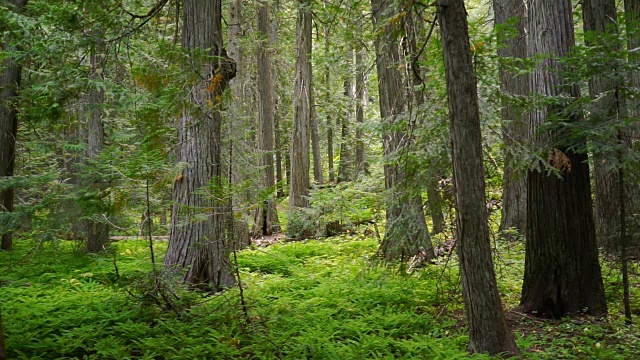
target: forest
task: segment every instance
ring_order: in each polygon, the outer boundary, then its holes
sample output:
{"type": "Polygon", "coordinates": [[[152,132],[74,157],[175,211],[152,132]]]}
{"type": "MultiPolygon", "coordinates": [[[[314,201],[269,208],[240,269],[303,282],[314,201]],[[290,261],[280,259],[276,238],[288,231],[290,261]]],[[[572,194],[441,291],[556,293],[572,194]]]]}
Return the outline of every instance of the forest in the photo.
{"type": "Polygon", "coordinates": [[[0,0],[0,359],[640,359],[640,99],[640,0],[0,0]]]}

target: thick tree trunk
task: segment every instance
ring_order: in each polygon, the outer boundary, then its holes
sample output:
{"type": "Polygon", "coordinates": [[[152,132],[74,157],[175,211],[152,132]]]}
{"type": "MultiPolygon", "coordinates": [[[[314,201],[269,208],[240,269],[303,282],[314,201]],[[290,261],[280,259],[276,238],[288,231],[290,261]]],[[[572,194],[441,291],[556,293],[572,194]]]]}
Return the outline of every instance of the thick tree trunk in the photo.
{"type": "MultiPolygon", "coordinates": [[[[16,143],[18,124],[17,110],[15,102],[17,98],[21,75],[21,67],[13,58],[8,57],[1,68],[0,79],[0,181],[7,181],[14,175],[16,148],[16,143]]],[[[12,212],[14,204],[14,190],[12,186],[7,188],[0,182],[0,232],[1,240],[0,249],[10,251],[13,245],[11,227],[11,214],[3,215],[2,212],[12,212]]],[[[0,42],[0,50],[6,51],[17,50],[11,44],[11,38],[7,34],[0,42]]],[[[21,11],[27,0],[13,0],[9,2],[16,11],[21,11]]],[[[0,25],[0,31],[4,27],[0,25]]]]}
{"type": "MultiPolygon", "coordinates": [[[[516,106],[511,99],[504,98],[502,102],[502,128],[504,148],[504,164],[502,210],[500,230],[516,229],[522,234],[526,234],[526,172],[518,167],[518,161],[521,157],[521,149],[527,137],[527,120],[523,114],[523,109],[516,106]]],[[[503,59],[500,65],[501,92],[505,96],[526,96],[529,91],[529,80],[527,74],[517,74],[509,70],[504,62],[508,59],[523,59],[527,57],[526,18],[526,8],[523,0],[494,0],[493,5],[498,43],[498,55],[503,59]],[[517,19],[514,30],[505,28],[510,19],[517,19]],[[515,34],[511,31],[515,30],[515,34]]]]}
{"type": "MultiPolygon", "coordinates": [[[[399,165],[393,164],[385,164],[384,168],[385,178],[385,187],[389,194],[387,201],[386,222],[386,233],[378,251],[379,255],[388,261],[395,260],[407,260],[411,257],[424,252],[427,260],[433,259],[434,254],[423,211],[420,193],[414,189],[409,189],[406,179],[406,170],[399,165]]],[[[396,122],[398,116],[405,111],[405,91],[402,72],[398,67],[401,62],[397,34],[392,24],[387,24],[386,19],[394,17],[396,12],[383,0],[371,0],[374,26],[379,34],[375,41],[376,53],[376,64],[379,84],[380,112],[386,128],[383,134],[384,155],[389,156],[405,148],[409,141],[404,131],[392,130],[388,129],[396,122]]]]}
{"type": "Polygon", "coordinates": [[[215,289],[233,285],[234,281],[228,257],[231,241],[225,222],[229,210],[222,185],[223,167],[221,163],[221,127],[222,119],[217,98],[228,85],[228,81],[235,76],[235,64],[228,57],[222,46],[221,11],[221,0],[185,0],[183,6],[183,21],[184,25],[182,45],[187,50],[210,49],[211,59],[204,63],[192,63],[193,69],[201,69],[198,78],[206,79],[191,88],[189,93],[192,108],[184,110],[179,126],[180,162],[184,164],[184,168],[174,181],[172,219],[169,246],[163,263],[177,270],[184,270],[184,281],[191,283],[207,282],[215,289]],[[199,191],[205,187],[213,193],[208,196],[199,191]]]}
{"type": "MultiPolygon", "coordinates": [[[[109,225],[107,222],[95,219],[108,215],[108,205],[103,201],[104,193],[108,188],[108,184],[95,172],[89,176],[90,182],[83,184],[91,189],[91,199],[87,215],[91,217],[85,224],[87,240],[86,251],[90,253],[96,253],[104,250],[109,245],[109,225]]],[[[94,166],[99,161],[98,158],[104,147],[104,129],[102,120],[103,116],[102,108],[104,100],[104,95],[103,91],[91,86],[87,99],[86,107],[84,112],[87,119],[87,151],[86,156],[90,166],[94,166]]],[[[91,78],[95,81],[102,81],[104,74],[103,70],[104,66],[102,56],[104,49],[104,45],[102,40],[98,39],[91,52],[90,63],[91,61],[91,78]]]]}
{"type": "MultiPolygon", "coordinates": [[[[597,249],[590,191],[589,168],[586,154],[573,152],[572,147],[584,148],[585,139],[574,140],[563,136],[563,130],[540,132],[540,127],[553,118],[560,118],[569,121],[580,121],[577,114],[567,114],[565,105],[559,103],[553,106],[538,104],[538,108],[532,112],[529,133],[535,144],[549,154],[548,164],[533,164],[527,175],[528,182],[527,197],[527,235],[524,278],[521,302],[521,307],[525,312],[537,315],[558,318],[584,311],[593,315],[606,313],[606,307],[597,249]],[[549,171],[548,166],[555,167],[555,172],[549,171]]],[[[571,0],[537,0],[529,4],[528,25],[530,56],[546,55],[550,57],[538,61],[530,79],[531,91],[547,97],[579,97],[579,89],[562,78],[562,71],[567,71],[556,58],[568,55],[574,41],[571,0]]]]}
{"type": "Polygon", "coordinates": [[[438,5],[438,15],[440,20],[449,105],[449,112],[453,150],[453,161],[456,196],[458,251],[464,302],[470,329],[468,350],[473,353],[487,353],[491,355],[502,353],[517,356],[519,352],[505,318],[499,296],[491,254],[487,217],[481,131],[478,101],[475,75],[471,57],[465,6],[463,0],[439,0],[438,5]]]}
{"type": "Polygon", "coordinates": [[[309,132],[311,112],[311,87],[312,71],[310,58],[312,49],[312,27],[311,0],[299,0],[299,6],[297,22],[297,52],[295,82],[294,88],[295,98],[295,111],[293,128],[290,167],[290,208],[293,213],[298,208],[308,207],[309,181],[309,132]]]}
{"type": "Polygon", "coordinates": [[[262,193],[266,196],[256,213],[255,225],[257,229],[254,231],[254,235],[269,235],[280,230],[276,206],[274,198],[275,188],[273,159],[274,147],[274,124],[275,112],[273,79],[271,69],[270,37],[269,33],[271,29],[268,4],[263,2],[258,8],[258,31],[261,38],[257,52],[258,88],[260,102],[259,131],[260,167],[262,171],[262,193]]]}

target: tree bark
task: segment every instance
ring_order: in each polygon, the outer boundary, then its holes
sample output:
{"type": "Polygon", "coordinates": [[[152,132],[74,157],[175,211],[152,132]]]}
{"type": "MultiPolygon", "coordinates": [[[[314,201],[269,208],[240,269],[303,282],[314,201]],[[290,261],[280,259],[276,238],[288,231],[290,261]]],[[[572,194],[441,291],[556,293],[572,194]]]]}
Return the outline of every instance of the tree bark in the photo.
{"type": "MultiPolygon", "coordinates": [[[[433,250],[424,215],[420,193],[414,189],[410,189],[406,180],[406,169],[399,165],[386,163],[384,167],[385,179],[385,188],[389,194],[387,201],[386,222],[386,231],[377,253],[387,261],[398,260],[406,260],[423,252],[427,260],[431,260],[434,256],[433,250]]],[[[390,8],[387,1],[381,0],[371,0],[374,27],[379,34],[375,41],[379,96],[381,117],[385,123],[383,133],[383,141],[384,155],[388,157],[393,154],[397,154],[408,146],[409,139],[404,131],[390,129],[398,119],[398,115],[402,114],[406,108],[404,99],[405,91],[402,72],[397,66],[402,63],[398,46],[397,32],[393,24],[387,24],[386,19],[394,17],[397,13],[396,9],[390,8]]]]}
{"type": "Polygon", "coordinates": [[[258,32],[261,39],[258,45],[257,54],[258,84],[258,89],[260,100],[260,131],[259,135],[260,167],[262,171],[262,193],[265,197],[257,211],[255,222],[257,228],[253,235],[269,235],[280,230],[276,206],[274,199],[275,187],[273,159],[274,149],[274,126],[275,112],[273,79],[271,69],[272,63],[270,49],[270,38],[269,33],[271,28],[269,16],[268,3],[260,3],[258,7],[258,32]]]}
{"type": "MultiPolygon", "coordinates": [[[[364,162],[365,152],[363,135],[364,136],[362,127],[364,123],[364,94],[366,86],[364,69],[364,51],[361,43],[361,39],[358,39],[356,47],[355,64],[355,86],[356,128],[355,135],[356,139],[355,164],[355,170],[354,179],[357,180],[364,170],[364,162]]],[[[361,33],[362,29],[359,25],[359,33],[361,33]]]]}
{"type": "Polygon", "coordinates": [[[309,183],[309,132],[311,113],[311,91],[312,70],[310,57],[312,49],[312,27],[311,0],[299,0],[299,5],[297,21],[297,47],[296,70],[294,89],[295,97],[294,102],[295,106],[290,165],[290,211],[295,212],[297,208],[303,208],[308,207],[309,183]]]}
{"type": "Polygon", "coordinates": [[[468,350],[473,353],[487,353],[491,355],[502,353],[517,356],[519,352],[505,318],[499,296],[491,254],[487,217],[481,131],[476,81],[470,50],[466,12],[463,0],[438,0],[438,15],[440,20],[449,105],[449,112],[453,153],[453,161],[456,196],[458,251],[464,302],[470,329],[468,350]]]}
{"type": "Polygon", "coordinates": [[[189,65],[200,72],[196,79],[204,79],[192,86],[189,97],[192,107],[184,110],[179,124],[180,162],[184,166],[174,183],[171,232],[168,249],[163,263],[177,270],[184,270],[184,281],[191,283],[207,282],[216,290],[233,285],[234,281],[228,257],[231,241],[225,222],[229,210],[222,185],[223,167],[221,163],[221,128],[222,120],[218,98],[235,75],[235,65],[222,46],[221,0],[185,0],[183,6],[183,29],[182,46],[188,51],[209,49],[211,58],[203,63],[193,63],[189,65]],[[200,189],[209,189],[212,195],[204,195],[200,189]]]}
{"type": "Polygon", "coordinates": [[[493,0],[493,6],[495,17],[494,22],[498,39],[498,55],[501,59],[500,65],[500,89],[503,95],[501,117],[502,115],[502,129],[504,148],[504,163],[502,212],[500,231],[516,229],[522,234],[526,234],[526,172],[518,167],[518,161],[521,157],[521,149],[527,137],[527,120],[523,114],[523,109],[518,107],[507,97],[520,96],[526,96],[529,91],[529,80],[527,74],[517,74],[507,68],[505,62],[509,59],[523,59],[527,57],[526,14],[526,8],[523,0],[493,0]],[[510,20],[515,18],[515,35],[511,35],[513,30],[506,28],[510,20]]]}
{"type": "MultiPolygon", "coordinates": [[[[536,315],[557,318],[585,311],[589,314],[598,315],[605,313],[606,308],[593,219],[587,154],[572,150],[586,148],[584,139],[571,139],[563,129],[540,131],[540,127],[554,119],[563,119],[569,122],[580,121],[579,114],[567,113],[566,105],[559,102],[553,105],[539,105],[531,114],[529,134],[536,146],[550,155],[546,163],[534,163],[527,174],[527,235],[524,278],[521,302],[522,311],[536,315]],[[548,167],[555,168],[553,172],[548,167]]],[[[579,98],[579,89],[562,77],[562,72],[566,71],[557,58],[567,55],[575,42],[573,26],[571,0],[538,0],[529,3],[528,26],[530,56],[548,55],[545,59],[537,62],[530,79],[531,90],[541,96],[559,98],[579,98]]]]}
{"type": "MultiPolygon", "coordinates": [[[[334,155],[333,124],[332,125],[331,117],[327,109],[326,121],[327,133],[327,149],[329,180],[330,183],[335,183],[334,155]]],[[[331,101],[330,78],[330,69],[328,59],[330,53],[329,50],[329,44],[330,40],[329,35],[329,25],[327,24],[324,29],[324,51],[326,62],[324,72],[325,70],[325,75],[324,79],[325,83],[325,104],[329,104],[331,101]]],[[[326,1],[324,5],[326,8],[326,1]]]]}
{"type": "MultiPolygon", "coordinates": [[[[0,77],[0,180],[7,181],[14,175],[16,150],[16,143],[18,124],[18,111],[15,103],[17,99],[21,76],[21,66],[13,58],[9,57],[4,60],[0,77]]],[[[8,251],[12,250],[13,241],[11,229],[13,227],[10,214],[3,215],[2,212],[13,213],[14,203],[14,189],[10,186],[5,188],[4,184],[0,183],[0,197],[0,232],[1,240],[0,249],[8,251]]],[[[0,49],[4,51],[15,51],[16,47],[11,44],[11,39],[8,32],[0,45],[0,49]]],[[[21,11],[26,4],[27,0],[11,0],[10,5],[17,11],[21,11]]],[[[0,29],[5,26],[0,25],[0,29]]]]}
{"type": "MultiPolygon", "coordinates": [[[[109,245],[109,226],[107,222],[96,219],[107,215],[109,211],[108,206],[104,201],[104,192],[108,190],[108,185],[95,170],[89,175],[89,181],[83,185],[90,189],[90,201],[84,200],[89,203],[85,216],[90,216],[85,225],[87,240],[86,251],[90,253],[96,253],[104,250],[109,245]]],[[[84,113],[87,119],[87,151],[86,156],[88,165],[92,167],[99,161],[98,157],[104,148],[104,129],[102,120],[103,116],[102,108],[104,100],[104,92],[92,85],[88,92],[86,107],[84,113]]],[[[98,39],[94,39],[95,43],[90,55],[91,71],[90,77],[94,81],[104,81],[104,65],[102,55],[104,51],[104,44],[100,34],[98,39]]]]}
{"type": "MultiPolygon", "coordinates": [[[[347,101],[347,107],[344,112],[341,121],[340,161],[338,171],[338,182],[350,181],[352,176],[352,159],[350,145],[351,141],[350,136],[349,118],[351,117],[353,92],[351,79],[347,77],[344,81],[344,95],[347,101]]],[[[353,54],[351,50],[347,51],[348,59],[349,66],[351,65],[353,54]]],[[[350,69],[346,72],[351,73],[350,69]]]]}

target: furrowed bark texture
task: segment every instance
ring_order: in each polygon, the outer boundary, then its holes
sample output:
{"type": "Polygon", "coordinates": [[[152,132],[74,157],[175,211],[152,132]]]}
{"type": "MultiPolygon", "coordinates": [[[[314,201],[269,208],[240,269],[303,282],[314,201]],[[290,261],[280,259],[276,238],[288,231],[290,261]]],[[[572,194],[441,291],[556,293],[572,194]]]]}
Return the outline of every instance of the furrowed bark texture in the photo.
{"type": "Polygon", "coordinates": [[[258,89],[260,100],[259,149],[261,153],[260,160],[260,167],[262,171],[262,180],[263,192],[266,196],[257,212],[255,223],[257,228],[253,235],[269,235],[280,230],[276,206],[274,199],[275,195],[274,155],[274,127],[275,111],[273,78],[271,70],[272,63],[270,49],[270,38],[269,34],[271,26],[269,16],[268,3],[261,3],[258,8],[258,29],[261,40],[258,45],[257,57],[258,67],[258,89]]]}
{"type": "Polygon", "coordinates": [[[296,68],[294,89],[295,95],[294,103],[295,109],[290,159],[290,210],[295,213],[296,208],[308,207],[309,183],[309,170],[310,166],[309,153],[309,140],[311,109],[311,87],[312,71],[310,58],[312,49],[312,17],[310,9],[311,4],[310,0],[300,0],[297,21],[297,51],[296,68]]]}
{"type": "MultiPolygon", "coordinates": [[[[433,249],[427,227],[420,194],[407,188],[405,179],[406,173],[405,169],[398,165],[392,164],[384,164],[385,188],[388,192],[386,215],[386,231],[377,253],[387,261],[398,260],[406,260],[423,252],[428,261],[434,257],[433,249]]],[[[398,30],[393,26],[385,24],[386,20],[395,16],[398,11],[388,6],[388,1],[382,0],[371,0],[374,27],[378,33],[375,41],[377,74],[378,72],[380,109],[382,120],[386,123],[383,138],[384,155],[389,156],[406,150],[409,140],[407,135],[404,131],[390,130],[399,117],[406,109],[404,98],[406,93],[403,83],[403,74],[399,66],[402,62],[399,49],[398,30]]]]}
{"type": "MultiPolygon", "coordinates": [[[[10,220],[10,215],[4,216],[1,212],[12,212],[14,205],[14,187],[5,187],[2,182],[9,181],[14,174],[16,150],[16,143],[18,124],[18,112],[15,104],[21,79],[21,66],[9,56],[4,62],[0,75],[0,182],[0,219],[0,228],[0,233],[2,237],[0,249],[10,251],[13,245],[10,220]]],[[[7,35],[1,39],[0,51],[18,50],[11,43],[11,38],[7,35]]],[[[17,11],[21,11],[26,4],[27,0],[13,0],[9,3],[17,11]]],[[[0,24],[0,30],[4,30],[4,26],[0,24]]]]}
{"type": "Polygon", "coordinates": [[[191,51],[210,49],[210,55],[217,57],[204,64],[192,64],[206,81],[200,81],[193,86],[190,92],[191,108],[184,111],[179,123],[180,162],[185,166],[174,182],[171,232],[168,249],[164,261],[165,265],[184,271],[184,281],[191,283],[207,282],[217,290],[234,284],[234,278],[231,272],[228,256],[231,242],[225,222],[229,209],[222,190],[222,178],[224,171],[221,161],[221,152],[220,143],[222,118],[219,109],[218,97],[228,85],[228,81],[235,76],[235,65],[228,57],[222,46],[221,19],[221,0],[185,0],[183,6],[183,16],[184,26],[182,44],[184,48],[191,51]]]}
{"type": "Polygon", "coordinates": [[[463,0],[439,0],[438,5],[438,12],[441,28],[444,59],[446,74],[453,156],[457,218],[457,242],[464,302],[469,326],[469,351],[473,353],[487,353],[493,355],[501,353],[517,356],[519,352],[505,318],[497,287],[491,252],[487,216],[481,132],[476,80],[471,57],[466,12],[463,0]]]}
{"type": "MultiPolygon", "coordinates": [[[[524,109],[520,108],[507,99],[502,100],[502,128],[504,147],[504,164],[502,210],[500,230],[517,229],[520,234],[526,234],[526,171],[518,166],[518,159],[521,158],[522,148],[526,140],[528,127],[524,109]]],[[[517,74],[508,69],[504,61],[508,59],[523,59],[527,57],[527,39],[525,30],[526,26],[527,11],[523,0],[494,0],[493,5],[498,43],[498,55],[504,60],[500,64],[500,89],[504,96],[526,96],[529,92],[529,80],[527,74],[517,74]],[[508,21],[516,21],[514,26],[507,31],[508,21]]]]}
{"type": "MultiPolygon", "coordinates": [[[[524,279],[521,302],[522,311],[536,315],[558,318],[583,311],[593,315],[606,313],[606,306],[596,244],[590,192],[589,167],[586,154],[570,151],[568,146],[575,145],[584,149],[584,139],[571,139],[563,129],[541,131],[539,127],[557,117],[571,122],[580,120],[577,114],[569,114],[563,104],[539,106],[531,115],[530,134],[536,145],[549,153],[548,164],[534,166],[528,171],[527,208],[528,220],[524,279]],[[559,176],[541,167],[552,166],[560,172],[559,176]]],[[[529,3],[528,23],[531,57],[542,53],[549,56],[538,62],[530,78],[531,90],[543,96],[577,98],[580,90],[561,77],[563,69],[556,57],[567,56],[574,42],[571,0],[536,0],[529,3]]]]}

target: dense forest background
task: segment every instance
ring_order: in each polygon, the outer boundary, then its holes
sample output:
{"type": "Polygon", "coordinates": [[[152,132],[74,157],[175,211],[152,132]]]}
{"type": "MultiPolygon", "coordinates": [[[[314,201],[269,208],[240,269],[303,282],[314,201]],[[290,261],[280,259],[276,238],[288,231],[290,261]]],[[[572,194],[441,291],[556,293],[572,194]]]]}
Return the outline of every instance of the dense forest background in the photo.
{"type": "Polygon", "coordinates": [[[638,265],[640,252],[638,119],[640,115],[640,0],[434,0],[295,0],[111,0],[101,1],[3,0],[0,6],[0,359],[142,359],[305,358],[328,359],[401,358],[485,358],[489,357],[639,359],[640,343],[634,317],[640,311],[638,265]]]}

